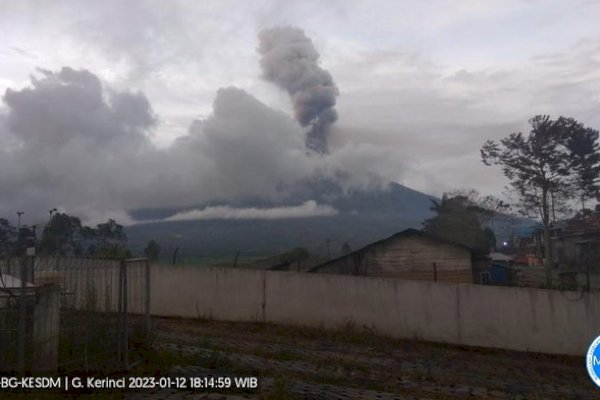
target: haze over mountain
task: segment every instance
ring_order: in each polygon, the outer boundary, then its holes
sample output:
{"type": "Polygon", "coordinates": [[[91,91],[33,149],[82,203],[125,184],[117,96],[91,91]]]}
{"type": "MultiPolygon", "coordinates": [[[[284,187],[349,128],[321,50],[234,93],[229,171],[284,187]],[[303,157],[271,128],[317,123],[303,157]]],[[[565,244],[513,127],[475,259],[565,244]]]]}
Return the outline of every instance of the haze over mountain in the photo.
{"type": "MultiPolygon", "coordinates": [[[[216,93],[211,116],[192,121],[188,131],[167,148],[158,148],[150,140],[159,118],[142,92],[117,91],[109,87],[93,72],[65,67],[57,71],[39,70],[40,76],[31,77],[31,86],[20,89],[7,89],[3,99],[8,109],[0,117],[0,134],[8,145],[0,150],[0,187],[19,187],[0,198],[0,211],[8,213],[25,209],[28,220],[45,218],[46,210],[51,207],[79,216],[88,223],[113,218],[126,225],[137,222],[128,214],[134,210],[156,208],[176,209],[185,213],[209,212],[212,219],[241,211],[226,209],[194,210],[197,205],[256,206],[261,204],[279,208],[260,211],[267,218],[331,216],[339,212],[326,202],[344,193],[384,190],[402,174],[403,162],[385,147],[352,142],[331,149],[328,142],[337,117],[335,107],[338,90],[330,73],[319,66],[319,55],[312,42],[300,28],[276,27],[259,32],[262,77],[287,93],[294,110],[294,119],[284,112],[268,107],[248,92],[234,87],[221,88],[216,93]],[[315,186],[315,182],[331,182],[329,186],[315,186]],[[319,190],[306,190],[306,181],[319,190]]],[[[171,215],[175,220],[188,219],[197,215],[171,215]]],[[[250,211],[254,219],[258,218],[257,211],[250,211]]],[[[248,211],[242,211],[241,217],[250,215],[248,211]]]]}
{"type": "Polygon", "coordinates": [[[209,215],[189,214],[189,220],[169,221],[175,215],[182,215],[181,210],[173,209],[148,209],[135,211],[131,214],[141,220],[168,219],[164,222],[143,223],[127,227],[127,233],[134,248],[140,249],[151,239],[158,241],[165,250],[180,247],[182,256],[233,255],[238,250],[245,255],[268,255],[280,253],[294,247],[306,247],[312,252],[326,256],[338,254],[343,243],[348,242],[353,249],[410,227],[420,228],[423,220],[431,215],[431,197],[398,184],[392,184],[384,190],[343,192],[341,188],[332,182],[322,181],[298,185],[289,197],[275,201],[266,201],[262,199],[247,199],[233,203],[215,202],[202,206],[197,209],[214,209],[227,203],[228,210],[255,210],[255,214],[246,216],[229,212],[229,217],[221,213],[217,219],[209,215]],[[264,214],[257,215],[256,210],[290,209],[308,202],[328,207],[329,214],[299,217],[290,217],[290,213],[269,218],[264,214]]]}
{"type": "MultiPolygon", "coordinates": [[[[299,27],[281,26],[261,30],[257,35],[260,77],[287,96],[292,109],[290,113],[268,106],[248,91],[233,86],[217,89],[210,115],[191,121],[188,129],[167,147],[159,147],[152,141],[160,120],[144,92],[113,88],[92,71],[65,66],[57,70],[39,69],[26,86],[7,89],[2,99],[6,107],[0,110],[0,137],[6,145],[0,150],[0,186],[14,188],[0,197],[0,213],[14,216],[16,210],[26,210],[26,223],[45,221],[49,208],[81,217],[85,224],[94,224],[112,218],[129,227],[130,239],[138,248],[151,238],[173,247],[182,243],[195,254],[214,253],[230,254],[238,250],[259,254],[282,251],[290,247],[305,246],[317,252],[328,241],[358,246],[409,227],[420,228],[423,220],[430,215],[430,197],[399,184],[410,167],[405,158],[389,147],[350,139],[359,130],[336,126],[338,98],[343,98],[331,73],[321,66],[320,55],[311,39],[299,27]]],[[[376,121],[378,113],[372,113],[370,120],[376,121]]]]}
{"type": "MultiPolygon", "coordinates": [[[[0,188],[0,215],[16,223],[16,211],[22,210],[25,224],[46,222],[50,208],[78,216],[91,225],[111,217],[122,223],[132,223],[128,212],[145,208],[172,208],[182,211],[219,200],[280,198],[284,189],[314,178],[333,178],[347,189],[366,188],[371,191],[393,181],[435,196],[460,187],[476,187],[481,193],[501,196],[506,180],[500,169],[485,168],[478,153],[485,139],[499,140],[510,133],[529,130],[528,119],[535,114],[566,115],[592,127],[600,125],[600,91],[598,2],[482,1],[381,2],[375,6],[365,1],[303,2],[209,2],[169,1],[169,8],[157,1],[46,2],[23,0],[4,4],[0,19],[4,39],[0,47],[0,188]]],[[[295,204],[297,208],[272,211],[322,215],[332,212],[321,204],[295,204]]],[[[209,212],[230,214],[230,210],[217,209],[209,212]]]]}

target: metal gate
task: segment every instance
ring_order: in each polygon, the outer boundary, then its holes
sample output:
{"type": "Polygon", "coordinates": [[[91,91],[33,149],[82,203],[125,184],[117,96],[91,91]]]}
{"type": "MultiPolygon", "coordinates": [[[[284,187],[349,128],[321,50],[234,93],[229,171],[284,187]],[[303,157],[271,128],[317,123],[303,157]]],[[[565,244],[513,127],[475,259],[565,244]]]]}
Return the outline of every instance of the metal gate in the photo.
{"type": "Polygon", "coordinates": [[[16,373],[41,372],[77,373],[84,374],[103,372],[107,373],[126,370],[143,354],[148,342],[150,330],[150,268],[148,260],[144,258],[114,260],[110,259],[62,257],[22,257],[3,260],[0,264],[0,371],[16,373]]]}

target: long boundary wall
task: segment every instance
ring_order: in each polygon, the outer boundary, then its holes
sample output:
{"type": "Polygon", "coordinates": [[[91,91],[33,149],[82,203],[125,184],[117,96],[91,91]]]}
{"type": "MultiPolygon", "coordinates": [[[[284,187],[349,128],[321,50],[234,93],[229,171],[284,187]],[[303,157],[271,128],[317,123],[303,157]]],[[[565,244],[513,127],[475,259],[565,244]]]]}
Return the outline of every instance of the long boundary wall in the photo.
{"type": "Polygon", "coordinates": [[[358,326],[366,326],[381,334],[399,338],[407,338],[464,345],[480,346],[556,354],[583,355],[594,338],[600,334],[600,293],[565,292],[530,288],[516,288],[334,275],[189,266],[154,266],[152,272],[152,315],[239,321],[258,321],[305,326],[332,328],[351,322],[358,326]]]}

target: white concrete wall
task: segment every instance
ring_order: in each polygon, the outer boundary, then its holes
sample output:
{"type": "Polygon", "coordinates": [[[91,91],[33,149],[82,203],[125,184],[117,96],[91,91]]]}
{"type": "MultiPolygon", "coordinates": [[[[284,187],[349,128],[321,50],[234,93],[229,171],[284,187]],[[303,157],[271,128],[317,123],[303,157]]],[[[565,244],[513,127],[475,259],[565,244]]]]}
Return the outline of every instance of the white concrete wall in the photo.
{"type": "Polygon", "coordinates": [[[152,272],[152,313],[159,316],[198,317],[237,321],[261,321],[306,326],[322,326],[330,329],[351,321],[358,326],[366,326],[388,336],[458,344],[560,354],[583,355],[591,342],[600,332],[600,294],[587,294],[526,288],[495,287],[465,284],[442,283],[322,274],[247,270],[236,270],[227,268],[154,266],[152,272]]]}
{"type": "Polygon", "coordinates": [[[262,271],[240,269],[196,267],[192,266],[179,267],[169,266],[152,266],[151,305],[152,314],[164,316],[175,316],[193,318],[212,318],[222,320],[245,321],[263,321],[264,280],[262,271]]]}

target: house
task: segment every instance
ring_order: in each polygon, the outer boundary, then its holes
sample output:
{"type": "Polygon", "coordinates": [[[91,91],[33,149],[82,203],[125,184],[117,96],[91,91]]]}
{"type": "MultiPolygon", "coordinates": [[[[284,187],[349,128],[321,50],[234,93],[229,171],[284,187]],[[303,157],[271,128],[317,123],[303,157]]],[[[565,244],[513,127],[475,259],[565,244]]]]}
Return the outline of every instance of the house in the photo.
{"type": "Polygon", "coordinates": [[[555,262],[562,266],[579,266],[587,261],[600,258],[600,215],[594,214],[584,218],[578,217],[568,220],[556,225],[551,231],[552,251],[553,258],[555,262]]]}
{"type": "MultiPolygon", "coordinates": [[[[600,260],[600,214],[593,214],[583,218],[579,216],[568,220],[553,222],[550,227],[551,254],[553,262],[562,269],[579,268],[591,261],[600,260]]],[[[544,266],[545,244],[543,230],[538,227],[531,233],[530,237],[519,239],[515,263],[535,267],[544,266]]]]}
{"type": "Polygon", "coordinates": [[[508,246],[504,247],[502,251],[513,255],[513,264],[517,265],[532,266],[539,266],[543,265],[543,238],[541,224],[530,222],[521,224],[513,229],[511,235],[511,239],[507,242],[508,246]]]}
{"type": "Polygon", "coordinates": [[[474,283],[474,262],[477,256],[472,249],[460,244],[437,237],[416,229],[408,229],[382,240],[368,245],[358,250],[311,268],[310,272],[395,278],[413,280],[427,280],[453,282],[474,283]]]}

